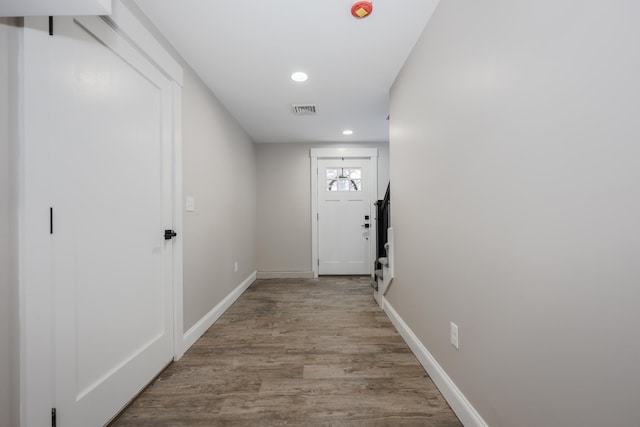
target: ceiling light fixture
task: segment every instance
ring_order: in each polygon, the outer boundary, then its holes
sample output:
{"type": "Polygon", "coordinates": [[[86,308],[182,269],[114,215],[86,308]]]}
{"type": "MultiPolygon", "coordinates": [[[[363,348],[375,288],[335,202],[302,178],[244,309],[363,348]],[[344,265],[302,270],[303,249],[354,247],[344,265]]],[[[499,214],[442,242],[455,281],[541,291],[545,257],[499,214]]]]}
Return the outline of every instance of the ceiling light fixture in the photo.
{"type": "Polygon", "coordinates": [[[291,75],[291,79],[297,82],[303,82],[307,80],[308,79],[308,75],[306,73],[302,72],[295,72],[291,75]]]}
{"type": "Polygon", "coordinates": [[[353,134],[353,130],[345,130],[341,133],[343,133],[343,135],[351,135],[353,134]]]}

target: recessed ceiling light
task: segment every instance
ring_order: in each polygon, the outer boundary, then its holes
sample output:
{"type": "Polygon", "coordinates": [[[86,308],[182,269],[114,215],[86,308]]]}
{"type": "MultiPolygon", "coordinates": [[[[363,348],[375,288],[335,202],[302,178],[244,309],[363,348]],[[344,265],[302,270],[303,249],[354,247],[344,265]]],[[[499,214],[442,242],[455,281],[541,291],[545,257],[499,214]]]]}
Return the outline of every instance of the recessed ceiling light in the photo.
{"type": "Polygon", "coordinates": [[[302,72],[296,72],[291,75],[291,79],[297,82],[303,82],[307,80],[308,79],[308,75],[306,73],[302,72]]]}
{"type": "Polygon", "coordinates": [[[341,133],[343,133],[343,135],[351,135],[353,134],[353,130],[345,130],[341,133]]]}

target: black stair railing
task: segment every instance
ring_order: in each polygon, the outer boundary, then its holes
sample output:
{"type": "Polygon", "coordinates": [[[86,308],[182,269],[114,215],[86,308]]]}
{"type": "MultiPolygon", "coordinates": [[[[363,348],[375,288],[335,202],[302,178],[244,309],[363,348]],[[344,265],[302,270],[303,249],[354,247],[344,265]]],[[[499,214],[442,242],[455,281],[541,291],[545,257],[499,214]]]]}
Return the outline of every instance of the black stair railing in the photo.
{"type": "Polygon", "coordinates": [[[377,291],[377,281],[381,276],[382,266],[378,259],[382,257],[387,257],[386,249],[384,247],[387,242],[388,236],[388,229],[390,225],[390,182],[387,187],[385,195],[383,199],[376,202],[377,235],[376,250],[376,257],[374,263],[374,269],[376,272],[372,285],[377,291]]]}

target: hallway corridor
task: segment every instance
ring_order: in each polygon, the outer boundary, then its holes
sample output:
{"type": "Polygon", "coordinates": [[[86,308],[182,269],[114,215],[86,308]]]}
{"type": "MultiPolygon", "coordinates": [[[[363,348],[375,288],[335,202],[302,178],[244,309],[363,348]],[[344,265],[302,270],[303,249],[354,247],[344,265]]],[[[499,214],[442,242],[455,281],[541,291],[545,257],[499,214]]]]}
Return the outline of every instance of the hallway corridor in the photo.
{"type": "Polygon", "coordinates": [[[459,421],[386,316],[373,299],[368,277],[324,277],[316,280],[287,279],[257,280],[179,361],[170,365],[111,425],[115,427],[136,426],[215,426],[222,425],[245,426],[461,426],[459,421]]]}

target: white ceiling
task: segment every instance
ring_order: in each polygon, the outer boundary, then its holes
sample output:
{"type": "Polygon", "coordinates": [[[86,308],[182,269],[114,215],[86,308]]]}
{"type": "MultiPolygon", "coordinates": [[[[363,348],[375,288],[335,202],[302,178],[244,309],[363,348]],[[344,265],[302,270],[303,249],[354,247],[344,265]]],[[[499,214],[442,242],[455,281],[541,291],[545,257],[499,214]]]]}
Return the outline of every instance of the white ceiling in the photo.
{"type": "Polygon", "coordinates": [[[439,0],[373,0],[373,14],[361,20],[352,17],[350,11],[354,0],[134,0],[194,69],[256,142],[301,142],[388,141],[388,92],[395,78],[426,24],[439,0]],[[293,103],[317,105],[317,116],[295,116],[290,109],[293,103]],[[289,77],[295,71],[304,71],[310,76],[306,83],[295,83],[289,77]],[[343,129],[353,129],[354,135],[342,136],[343,129]]]}

